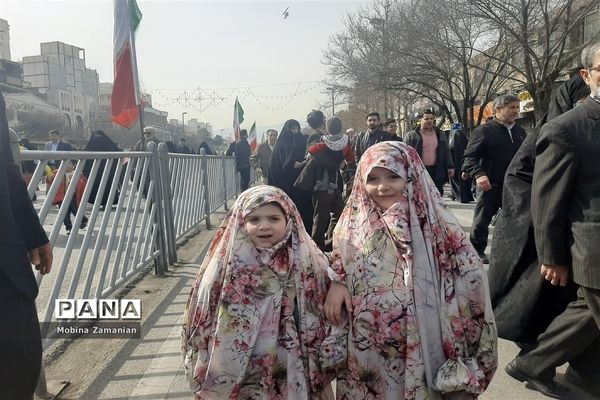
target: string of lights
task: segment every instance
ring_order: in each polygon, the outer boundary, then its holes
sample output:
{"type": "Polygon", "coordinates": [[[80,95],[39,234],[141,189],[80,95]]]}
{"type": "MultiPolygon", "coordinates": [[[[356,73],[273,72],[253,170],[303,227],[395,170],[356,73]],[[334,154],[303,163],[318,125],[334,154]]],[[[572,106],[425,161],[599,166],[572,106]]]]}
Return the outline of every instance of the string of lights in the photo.
{"type": "Polygon", "coordinates": [[[241,102],[250,100],[255,102],[262,107],[271,111],[279,111],[285,109],[298,97],[315,91],[320,87],[320,82],[316,81],[308,81],[306,82],[297,82],[285,84],[279,84],[256,86],[214,89],[193,88],[185,89],[147,88],[145,91],[153,97],[153,106],[160,108],[166,108],[174,106],[178,106],[194,110],[201,114],[224,103],[232,103],[237,96],[241,102]],[[265,94],[253,89],[264,88],[279,86],[292,86],[296,86],[290,93],[279,95],[275,95],[265,94]],[[166,93],[172,91],[179,92],[175,94],[166,93]],[[276,101],[277,105],[271,104],[273,100],[276,101]],[[306,84],[311,86],[305,87],[306,84]]]}

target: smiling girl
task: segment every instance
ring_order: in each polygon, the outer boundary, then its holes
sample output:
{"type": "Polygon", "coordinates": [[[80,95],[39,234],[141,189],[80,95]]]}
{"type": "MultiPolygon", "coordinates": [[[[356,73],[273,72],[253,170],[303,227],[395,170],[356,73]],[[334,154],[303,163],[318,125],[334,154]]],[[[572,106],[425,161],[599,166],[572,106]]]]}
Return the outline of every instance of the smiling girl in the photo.
{"type": "Polygon", "coordinates": [[[184,317],[183,336],[183,347],[185,370],[197,399],[307,399],[324,399],[331,393],[330,384],[332,377],[322,372],[319,363],[319,353],[326,331],[323,305],[327,292],[327,260],[307,234],[297,210],[287,195],[279,189],[265,185],[252,188],[241,194],[214,239],[195,279],[184,317]]]}
{"type": "Polygon", "coordinates": [[[331,322],[339,325],[348,321],[348,370],[338,378],[336,395],[337,399],[474,399],[487,388],[497,366],[497,339],[485,272],[478,256],[458,222],[444,204],[416,151],[407,145],[396,142],[383,142],[370,147],[361,158],[351,196],[336,228],[333,238],[334,255],[330,276],[333,281],[326,300],[325,313],[331,322]]]}

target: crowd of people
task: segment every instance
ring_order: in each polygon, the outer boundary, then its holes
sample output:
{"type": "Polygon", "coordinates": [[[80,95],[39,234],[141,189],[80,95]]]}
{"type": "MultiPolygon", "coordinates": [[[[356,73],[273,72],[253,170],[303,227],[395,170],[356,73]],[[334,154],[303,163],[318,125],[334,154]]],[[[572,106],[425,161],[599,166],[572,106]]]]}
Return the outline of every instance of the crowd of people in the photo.
{"type": "Polygon", "coordinates": [[[518,125],[519,99],[509,94],[494,99],[494,117],[473,130],[469,138],[460,130],[448,137],[436,127],[434,112],[423,112],[420,126],[399,139],[395,120],[382,125],[377,112],[366,115],[367,130],[352,138],[344,134],[340,119],[313,110],[306,119],[310,128],[303,133],[297,120],[287,120],[278,139],[273,138],[252,163],[269,185],[258,185],[243,192],[217,233],[197,275],[186,307],[182,343],[186,370],[195,398],[263,398],[334,399],[331,383],[336,380],[335,399],[475,399],[487,389],[497,367],[497,336],[516,342],[522,351],[504,368],[508,375],[550,398],[574,399],[571,389],[554,379],[558,365],[570,363],[565,378],[569,384],[600,398],[600,252],[594,242],[600,237],[600,186],[595,162],[600,146],[600,40],[584,48],[580,73],[554,91],[549,114],[530,136],[518,125]],[[463,202],[472,201],[471,179],[477,192],[472,231],[469,238],[449,210],[442,196],[445,183],[449,181],[454,199],[463,202]],[[490,257],[489,280],[485,269],[489,224],[497,216],[490,257]],[[343,170],[354,163],[353,178],[345,179],[343,170]]]}
{"type": "MultiPolygon", "coordinates": [[[[246,147],[247,133],[241,134],[234,151],[243,190],[216,233],[194,280],[184,314],[182,345],[186,373],[196,399],[475,399],[488,388],[498,365],[497,337],[512,340],[522,349],[505,368],[508,375],[550,398],[574,399],[570,389],[555,379],[557,366],[569,363],[565,378],[570,384],[600,398],[600,246],[600,165],[596,162],[600,146],[600,39],[583,49],[580,72],[553,92],[549,113],[534,134],[527,135],[517,122],[519,99],[509,94],[494,99],[494,118],[474,129],[469,138],[455,134],[449,139],[434,126],[435,114],[424,112],[420,127],[399,140],[395,121],[382,125],[377,112],[366,115],[366,130],[353,137],[345,133],[340,119],[314,110],[307,115],[308,130],[303,134],[299,121],[287,120],[280,133],[270,132],[269,141],[252,156],[246,147]],[[465,182],[473,178],[478,192],[470,238],[453,215],[441,194],[447,178],[462,191],[458,177],[465,182]],[[484,268],[490,221],[501,208],[493,235],[488,274],[484,268]],[[249,170],[254,165],[265,184],[249,187],[249,170]]],[[[21,172],[10,154],[5,104],[0,92],[0,255],[0,323],[13,329],[0,329],[0,340],[6,345],[0,369],[0,393],[15,399],[31,398],[41,363],[41,343],[35,303],[37,288],[30,263],[42,273],[51,272],[52,252],[26,192],[21,172]]],[[[102,134],[95,134],[89,148],[111,146],[102,134]]],[[[58,139],[47,143],[48,151],[65,150],[58,139]]],[[[139,150],[155,137],[150,129],[139,150]]]]}

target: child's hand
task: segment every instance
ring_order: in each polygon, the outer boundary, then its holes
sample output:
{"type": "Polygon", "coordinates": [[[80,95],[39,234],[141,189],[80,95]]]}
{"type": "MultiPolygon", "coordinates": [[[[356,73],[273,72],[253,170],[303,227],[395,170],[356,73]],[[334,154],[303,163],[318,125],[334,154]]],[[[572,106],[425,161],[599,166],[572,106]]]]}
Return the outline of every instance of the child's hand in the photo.
{"type": "Polygon", "coordinates": [[[342,307],[344,304],[349,315],[352,311],[352,300],[349,292],[346,286],[340,283],[332,282],[331,286],[329,289],[325,303],[325,314],[327,319],[332,323],[339,326],[343,323],[342,312],[342,307]]]}

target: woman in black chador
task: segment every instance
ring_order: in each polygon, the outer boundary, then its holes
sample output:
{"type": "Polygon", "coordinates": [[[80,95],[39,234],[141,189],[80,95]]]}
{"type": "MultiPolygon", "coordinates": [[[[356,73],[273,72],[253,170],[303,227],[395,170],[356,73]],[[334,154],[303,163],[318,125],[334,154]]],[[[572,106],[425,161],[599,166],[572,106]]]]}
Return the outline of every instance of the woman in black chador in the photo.
{"type": "MultiPolygon", "coordinates": [[[[92,151],[113,152],[122,151],[101,129],[93,132],[84,150],[85,151],[92,151]]],[[[106,159],[101,161],[98,171],[94,180],[88,203],[95,204],[97,194],[107,161],[106,159]]],[[[101,206],[107,206],[108,199],[116,168],[120,160],[112,161],[112,166],[109,174],[108,179],[101,201],[101,206]]],[[[82,173],[89,179],[90,174],[93,164],[93,160],[87,160],[82,173]]],[[[119,197],[119,189],[115,189],[117,190],[112,204],[117,204],[119,197]]]]}
{"type": "Polygon", "coordinates": [[[297,188],[294,185],[305,164],[304,160],[307,152],[307,143],[308,137],[302,134],[298,121],[290,119],[284,125],[274,147],[270,163],[268,181],[269,185],[278,187],[284,191],[292,200],[295,204],[301,216],[307,232],[312,232],[313,209],[311,193],[297,188]]]}
{"type": "MultiPolygon", "coordinates": [[[[504,182],[502,210],[496,224],[491,245],[489,280],[491,298],[497,323],[499,337],[519,343],[525,350],[528,344],[535,343],[538,335],[545,331],[550,322],[564,310],[569,302],[576,299],[576,288],[572,281],[568,287],[553,286],[542,277],[536,251],[530,207],[531,203],[531,190],[535,158],[535,146],[539,132],[539,126],[535,132],[527,136],[508,167],[504,182]]],[[[550,120],[571,109],[590,94],[590,90],[578,74],[563,84],[553,92],[548,114],[542,123],[550,120]]]]}

